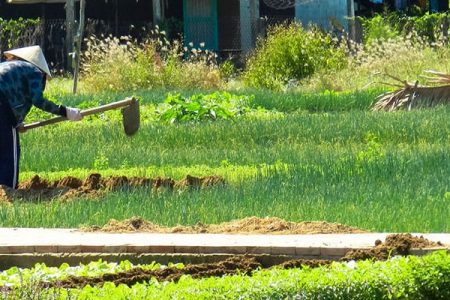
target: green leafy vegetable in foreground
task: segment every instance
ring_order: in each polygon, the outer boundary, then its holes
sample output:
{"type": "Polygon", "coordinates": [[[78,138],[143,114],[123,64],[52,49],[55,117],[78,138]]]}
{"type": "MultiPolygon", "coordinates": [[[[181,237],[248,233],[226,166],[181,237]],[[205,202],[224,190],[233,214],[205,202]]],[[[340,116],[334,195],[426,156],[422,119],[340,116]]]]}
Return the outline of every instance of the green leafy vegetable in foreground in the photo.
{"type": "Polygon", "coordinates": [[[39,295],[40,299],[373,299],[450,299],[450,255],[445,251],[439,251],[423,257],[394,257],[386,262],[376,261],[368,261],[341,263],[334,263],[329,267],[290,269],[273,269],[257,270],[250,276],[238,275],[234,276],[214,277],[198,280],[193,279],[188,276],[184,276],[177,282],[158,282],[154,280],[129,286],[107,283],[100,287],[87,286],[80,290],[68,289],[56,289],[40,290],[36,287],[24,282],[20,288],[8,291],[4,290],[2,296],[6,299],[15,299],[23,295],[39,295]]]}

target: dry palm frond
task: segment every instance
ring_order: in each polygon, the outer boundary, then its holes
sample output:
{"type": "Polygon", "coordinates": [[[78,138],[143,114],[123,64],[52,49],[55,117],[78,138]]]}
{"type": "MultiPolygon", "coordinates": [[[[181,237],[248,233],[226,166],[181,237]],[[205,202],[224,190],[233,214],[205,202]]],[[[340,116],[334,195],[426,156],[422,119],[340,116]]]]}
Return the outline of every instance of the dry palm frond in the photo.
{"type": "Polygon", "coordinates": [[[448,74],[441,72],[433,70],[426,70],[425,73],[433,75],[431,76],[420,76],[426,79],[430,82],[433,83],[450,83],[450,74],[448,74]]]}
{"type": "MultiPolygon", "coordinates": [[[[379,110],[390,111],[404,109],[409,110],[415,108],[431,107],[443,104],[447,104],[450,103],[450,85],[434,86],[419,86],[418,81],[413,84],[399,79],[389,75],[388,76],[403,83],[403,88],[377,96],[377,101],[372,110],[379,110]]],[[[445,83],[450,83],[450,75],[434,71],[427,71],[438,77],[436,82],[445,83]]]]}

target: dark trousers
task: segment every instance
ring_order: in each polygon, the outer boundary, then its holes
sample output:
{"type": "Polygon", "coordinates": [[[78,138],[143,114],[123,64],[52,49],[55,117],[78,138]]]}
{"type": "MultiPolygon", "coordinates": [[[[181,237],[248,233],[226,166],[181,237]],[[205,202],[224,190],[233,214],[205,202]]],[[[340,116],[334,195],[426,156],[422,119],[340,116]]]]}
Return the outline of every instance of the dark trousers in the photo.
{"type": "Polygon", "coordinates": [[[11,120],[10,112],[0,103],[0,185],[5,185],[12,188],[17,188],[19,173],[19,164],[20,150],[18,131],[15,129],[11,120]]]}

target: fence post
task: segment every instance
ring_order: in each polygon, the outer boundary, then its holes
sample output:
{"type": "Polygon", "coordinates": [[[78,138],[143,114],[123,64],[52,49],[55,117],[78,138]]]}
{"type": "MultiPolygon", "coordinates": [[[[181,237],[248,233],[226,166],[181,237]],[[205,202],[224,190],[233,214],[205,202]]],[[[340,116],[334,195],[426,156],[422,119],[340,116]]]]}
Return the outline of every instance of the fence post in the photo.
{"type": "Polygon", "coordinates": [[[65,43],[67,62],[66,66],[69,71],[71,71],[72,67],[73,57],[72,58],[73,52],[74,33],[75,13],[74,9],[75,5],[75,0],[66,0],[66,39],[65,43]]]}

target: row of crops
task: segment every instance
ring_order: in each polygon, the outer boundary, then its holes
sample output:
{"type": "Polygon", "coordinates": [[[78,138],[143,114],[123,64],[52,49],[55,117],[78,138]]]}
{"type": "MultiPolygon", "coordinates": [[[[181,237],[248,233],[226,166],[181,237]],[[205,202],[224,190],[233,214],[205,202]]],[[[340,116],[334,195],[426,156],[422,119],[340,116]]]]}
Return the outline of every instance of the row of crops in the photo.
{"type": "MultiPolygon", "coordinates": [[[[254,270],[249,274],[240,274],[229,276],[194,279],[190,276],[182,276],[176,281],[158,281],[154,279],[132,285],[103,282],[102,279],[113,278],[115,274],[129,272],[138,268],[142,270],[160,270],[168,267],[156,264],[135,266],[128,262],[116,264],[99,261],[76,267],[71,267],[65,264],[58,268],[52,268],[39,263],[32,269],[23,269],[13,268],[0,273],[0,295],[4,299],[448,299],[450,295],[450,256],[445,252],[438,252],[422,257],[394,257],[384,262],[360,261],[361,262],[334,263],[329,266],[313,268],[305,267],[290,269],[275,268],[254,270]],[[77,289],[61,287],[56,284],[70,277],[75,284],[81,276],[97,277],[102,284],[94,286],[86,285],[77,289]],[[44,289],[43,286],[52,286],[44,289]]],[[[177,265],[176,268],[183,269],[184,265],[177,265]]]]}
{"type": "MultiPolygon", "coordinates": [[[[292,221],[304,221],[317,220],[342,223],[368,230],[394,232],[444,232],[450,229],[448,220],[450,195],[449,183],[450,161],[448,154],[450,124],[446,107],[432,109],[389,113],[371,112],[369,108],[379,91],[352,93],[282,94],[247,91],[235,94],[250,100],[247,112],[229,119],[182,120],[173,122],[157,118],[157,109],[169,95],[164,91],[138,93],[142,103],[142,129],[132,139],[124,135],[120,125],[120,118],[117,111],[77,123],[66,123],[52,127],[45,127],[22,135],[22,180],[38,175],[53,180],[69,175],[84,179],[90,173],[98,172],[105,176],[109,175],[183,178],[187,175],[198,176],[218,175],[224,177],[228,185],[197,192],[151,193],[147,189],[121,190],[105,195],[102,201],[80,200],[67,203],[56,201],[41,203],[16,202],[11,205],[0,207],[1,226],[54,227],[77,227],[81,225],[102,225],[112,218],[120,220],[137,215],[156,223],[168,226],[194,224],[198,222],[215,224],[254,215],[259,217],[272,216],[292,221]]],[[[60,101],[80,106],[87,105],[87,96],[59,96],[60,101]]],[[[126,95],[109,94],[92,96],[93,105],[117,99],[126,95]]],[[[200,94],[194,91],[181,93],[187,97],[200,94]]],[[[41,117],[33,114],[30,119],[41,117]]]]}

